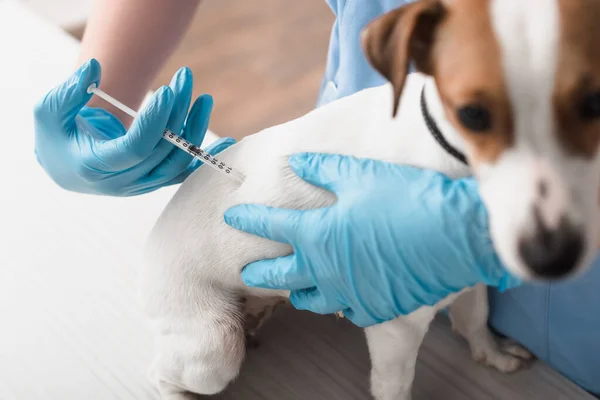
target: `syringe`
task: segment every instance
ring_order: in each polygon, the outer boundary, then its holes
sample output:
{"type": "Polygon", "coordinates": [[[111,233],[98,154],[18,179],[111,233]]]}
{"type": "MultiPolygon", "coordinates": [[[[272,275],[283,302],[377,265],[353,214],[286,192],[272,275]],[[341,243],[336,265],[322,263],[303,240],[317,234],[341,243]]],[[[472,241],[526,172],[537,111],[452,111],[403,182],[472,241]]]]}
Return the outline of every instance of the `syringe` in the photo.
{"type": "MultiPolygon", "coordinates": [[[[238,171],[233,169],[229,166],[203,150],[167,129],[163,131],[163,138],[187,153],[198,159],[208,166],[240,182],[244,181],[244,175],[238,171]]],[[[101,90],[94,83],[87,88],[88,93],[96,95],[132,117],[137,118],[137,112],[101,90]]]]}

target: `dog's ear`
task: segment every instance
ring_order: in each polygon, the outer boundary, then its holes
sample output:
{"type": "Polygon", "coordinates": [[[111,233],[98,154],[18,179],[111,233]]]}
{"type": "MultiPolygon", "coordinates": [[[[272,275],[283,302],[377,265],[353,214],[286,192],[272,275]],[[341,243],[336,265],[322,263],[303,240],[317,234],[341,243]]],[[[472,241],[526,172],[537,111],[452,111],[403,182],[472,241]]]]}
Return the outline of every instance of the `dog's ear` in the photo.
{"type": "Polygon", "coordinates": [[[394,101],[393,116],[395,117],[411,60],[415,63],[417,70],[426,74],[432,74],[432,66],[431,55],[437,27],[447,13],[442,0],[420,0],[392,11],[380,17],[369,24],[362,33],[362,45],[368,60],[376,70],[391,82],[394,90],[394,101]]]}

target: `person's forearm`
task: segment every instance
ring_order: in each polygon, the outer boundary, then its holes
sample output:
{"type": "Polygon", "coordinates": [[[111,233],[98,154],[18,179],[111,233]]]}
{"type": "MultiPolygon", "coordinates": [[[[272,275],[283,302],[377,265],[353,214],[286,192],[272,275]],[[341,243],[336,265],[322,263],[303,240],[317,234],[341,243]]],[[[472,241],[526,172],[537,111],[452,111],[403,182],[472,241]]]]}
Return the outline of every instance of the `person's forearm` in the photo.
{"type": "MultiPolygon", "coordinates": [[[[83,38],[80,60],[82,62],[95,57],[102,65],[101,88],[132,108],[138,108],[160,69],[178,45],[194,15],[194,12],[200,1],[196,0],[96,0],[94,7],[83,38]]],[[[131,119],[120,111],[97,98],[93,98],[88,105],[105,108],[127,124],[131,119]]]]}

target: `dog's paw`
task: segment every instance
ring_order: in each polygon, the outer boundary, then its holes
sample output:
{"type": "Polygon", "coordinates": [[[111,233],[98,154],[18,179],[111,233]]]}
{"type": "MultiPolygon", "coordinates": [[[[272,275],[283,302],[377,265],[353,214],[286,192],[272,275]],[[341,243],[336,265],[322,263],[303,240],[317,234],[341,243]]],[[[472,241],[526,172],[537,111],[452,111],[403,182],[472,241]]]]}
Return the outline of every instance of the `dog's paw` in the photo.
{"type": "Polygon", "coordinates": [[[500,349],[504,352],[512,355],[526,361],[530,361],[535,358],[533,354],[528,350],[516,342],[512,340],[508,339],[498,339],[500,349]]]}
{"type": "Polygon", "coordinates": [[[485,340],[478,346],[473,346],[472,351],[472,358],[476,361],[487,366],[492,367],[503,373],[513,373],[528,366],[531,361],[534,357],[530,352],[520,345],[510,340],[496,340],[490,338],[491,340],[485,340]]]}

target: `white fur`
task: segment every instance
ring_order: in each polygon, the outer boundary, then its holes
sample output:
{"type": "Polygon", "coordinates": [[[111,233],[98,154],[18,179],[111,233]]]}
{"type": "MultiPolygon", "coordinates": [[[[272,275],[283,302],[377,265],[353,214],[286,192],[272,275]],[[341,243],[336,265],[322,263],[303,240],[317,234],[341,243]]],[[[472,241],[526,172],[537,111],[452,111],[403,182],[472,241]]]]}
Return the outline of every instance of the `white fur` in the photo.
{"type": "MultiPolygon", "coordinates": [[[[243,171],[247,179],[240,185],[207,168],[201,168],[186,180],[158,221],[149,241],[146,253],[147,263],[141,278],[143,300],[154,325],[158,353],[153,368],[153,378],[164,398],[184,400],[186,391],[208,395],[220,391],[237,375],[244,356],[243,311],[239,297],[288,296],[284,293],[247,288],[240,280],[240,270],[250,261],[287,255],[293,250],[287,245],[273,242],[235,230],[224,223],[222,214],[231,206],[243,203],[258,203],[276,207],[302,209],[326,206],[335,203],[334,195],[300,180],[288,167],[289,154],[306,151],[345,154],[434,169],[455,177],[468,175],[468,169],[449,155],[435,142],[422,120],[419,101],[422,85],[428,81],[427,90],[431,112],[447,131],[447,139],[458,145],[463,145],[444,119],[434,82],[415,73],[408,78],[396,120],[391,118],[392,92],[389,85],[362,91],[316,110],[301,118],[248,137],[219,155],[225,162],[243,171]]],[[[420,343],[435,312],[452,301],[456,295],[435,307],[425,307],[412,314],[366,330],[373,364],[372,391],[378,400],[409,400],[416,357],[420,343]]],[[[505,371],[517,369],[523,361],[498,346],[487,329],[487,307],[485,286],[464,293],[464,300],[452,310],[455,329],[464,333],[477,357],[505,371]]]]}
{"type": "Polygon", "coordinates": [[[501,254],[508,268],[514,273],[523,277],[532,277],[525,262],[517,251],[519,241],[537,234],[533,230],[534,210],[537,209],[544,224],[550,228],[557,227],[560,221],[564,219],[581,230],[585,239],[585,252],[577,269],[581,269],[595,253],[597,240],[598,208],[592,192],[598,187],[600,169],[598,157],[588,161],[571,156],[559,142],[553,103],[553,94],[559,50],[560,25],[558,0],[494,0],[490,3],[493,28],[500,46],[506,85],[513,114],[515,141],[514,148],[504,153],[495,164],[483,166],[477,174],[481,184],[481,193],[490,212],[491,231],[497,251],[501,254]],[[538,188],[543,181],[548,189],[546,196],[541,196],[538,188]],[[578,174],[575,170],[586,171],[578,174]]]}

